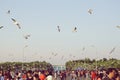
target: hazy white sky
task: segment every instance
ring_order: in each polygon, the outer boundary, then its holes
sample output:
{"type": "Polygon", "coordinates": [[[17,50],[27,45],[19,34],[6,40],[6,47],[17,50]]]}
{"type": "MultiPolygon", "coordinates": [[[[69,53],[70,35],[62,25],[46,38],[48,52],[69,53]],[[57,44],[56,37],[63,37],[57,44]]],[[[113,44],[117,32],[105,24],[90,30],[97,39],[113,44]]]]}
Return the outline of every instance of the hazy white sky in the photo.
{"type": "Polygon", "coordinates": [[[10,61],[23,61],[23,52],[25,57],[24,61],[42,61],[44,60],[53,64],[63,64],[67,61],[69,60],[80,59],[87,57],[91,59],[96,59],[113,57],[114,58],[120,59],[120,36],[119,38],[120,33],[120,29],[115,26],[120,25],[120,4],[119,6],[120,1],[118,0],[0,0],[0,25],[4,25],[4,28],[0,29],[0,55],[1,53],[0,60],[1,62],[10,61]],[[12,18],[16,19],[20,24],[21,28],[20,30],[16,25],[14,25],[11,19],[12,18]],[[29,39],[25,40],[23,36],[26,34],[30,34],[31,36],[29,39]],[[116,47],[115,51],[110,55],[109,54],[113,47],[116,47]],[[88,12],[89,8],[93,10],[93,14],[89,14],[88,12]],[[57,26],[60,26],[61,32],[57,32],[57,26]],[[77,32],[72,32],[75,26],[76,28],[77,26],[77,32]],[[10,14],[6,14],[8,10],[10,10],[10,14]],[[28,47],[24,48],[25,45],[28,45],[28,47]],[[56,56],[52,55],[54,54],[58,54],[56,56]]]}

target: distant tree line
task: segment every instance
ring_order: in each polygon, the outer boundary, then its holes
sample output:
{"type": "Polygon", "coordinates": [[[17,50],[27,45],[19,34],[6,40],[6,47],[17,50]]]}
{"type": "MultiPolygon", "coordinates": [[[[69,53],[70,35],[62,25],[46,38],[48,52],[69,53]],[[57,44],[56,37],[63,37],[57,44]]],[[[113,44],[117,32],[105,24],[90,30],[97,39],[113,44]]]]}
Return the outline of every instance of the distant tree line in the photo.
{"type": "MultiPolygon", "coordinates": [[[[111,67],[115,68],[119,68],[120,70],[120,60],[113,58],[109,59],[105,58],[98,60],[94,59],[92,60],[88,58],[83,59],[77,60],[68,61],[65,63],[66,69],[69,70],[76,70],[80,68],[85,69],[93,70],[94,69],[105,69],[111,67]]],[[[43,62],[35,61],[33,62],[23,62],[25,63],[19,62],[8,62],[0,63],[0,69],[5,70],[54,70],[52,64],[49,63],[44,61],[43,62]]]]}
{"type": "Polygon", "coordinates": [[[120,68],[120,60],[113,58],[109,59],[105,58],[98,60],[92,59],[94,60],[88,59],[90,58],[87,58],[79,60],[74,60],[66,62],[65,67],[66,65],[66,69],[71,70],[75,70],[79,68],[88,69],[90,70],[95,69],[105,69],[109,67],[118,68],[120,68]]]}
{"type": "Polygon", "coordinates": [[[44,61],[42,62],[36,61],[34,62],[23,62],[25,63],[19,62],[8,62],[0,63],[0,69],[5,70],[53,70],[53,66],[51,64],[44,61]]]}

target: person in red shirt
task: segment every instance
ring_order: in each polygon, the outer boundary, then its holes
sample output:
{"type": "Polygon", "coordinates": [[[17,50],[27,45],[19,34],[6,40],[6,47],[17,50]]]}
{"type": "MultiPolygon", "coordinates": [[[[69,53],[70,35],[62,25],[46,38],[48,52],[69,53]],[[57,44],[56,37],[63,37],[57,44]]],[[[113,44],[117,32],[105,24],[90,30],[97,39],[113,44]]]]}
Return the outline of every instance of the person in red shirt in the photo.
{"type": "Polygon", "coordinates": [[[44,71],[41,71],[40,76],[39,74],[39,79],[41,80],[45,80],[46,76],[45,77],[44,71]]]}
{"type": "Polygon", "coordinates": [[[92,80],[96,80],[96,75],[95,71],[91,71],[91,78],[92,80]]]}
{"type": "Polygon", "coordinates": [[[23,73],[22,78],[24,80],[26,80],[27,77],[25,73],[23,73]]]}

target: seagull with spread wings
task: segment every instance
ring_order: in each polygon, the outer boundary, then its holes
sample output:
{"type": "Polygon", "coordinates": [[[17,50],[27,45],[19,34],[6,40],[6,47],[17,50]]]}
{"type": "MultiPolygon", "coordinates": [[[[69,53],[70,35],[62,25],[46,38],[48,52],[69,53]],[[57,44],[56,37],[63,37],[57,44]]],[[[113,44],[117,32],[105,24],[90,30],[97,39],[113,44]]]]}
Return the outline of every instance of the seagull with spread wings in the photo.
{"type": "Polygon", "coordinates": [[[32,35],[28,34],[23,36],[25,37],[23,38],[27,39],[32,35]]]}
{"type": "Polygon", "coordinates": [[[58,32],[60,32],[60,26],[57,26],[58,32]]]}
{"type": "Polygon", "coordinates": [[[15,19],[11,18],[11,19],[15,25],[17,25],[19,29],[21,29],[20,25],[15,19]]]}
{"type": "Polygon", "coordinates": [[[77,27],[74,27],[73,32],[77,32],[77,27]]]}
{"type": "Polygon", "coordinates": [[[91,10],[90,8],[88,11],[89,14],[92,14],[93,12],[92,8],[91,10]]]}

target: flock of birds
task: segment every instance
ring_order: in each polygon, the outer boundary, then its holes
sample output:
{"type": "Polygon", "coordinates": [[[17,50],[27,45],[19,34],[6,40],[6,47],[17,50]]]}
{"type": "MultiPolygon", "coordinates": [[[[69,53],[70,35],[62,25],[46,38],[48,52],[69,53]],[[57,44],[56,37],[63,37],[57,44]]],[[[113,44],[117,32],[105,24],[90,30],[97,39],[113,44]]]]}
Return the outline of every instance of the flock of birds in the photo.
{"type": "MultiPolygon", "coordinates": [[[[18,23],[16,19],[12,18],[10,19],[14,22],[12,23],[15,24],[20,30],[21,28],[19,21],[18,23]]],[[[91,14],[93,14],[93,10],[92,9],[88,9],[88,13],[91,14]]],[[[58,32],[60,32],[61,31],[60,26],[57,26],[58,32]]],[[[73,32],[77,32],[77,27],[74,27],[73,32]]],[[[10,14],[12,12],[9,10],[8,9],[7,14],[10,14]]],[[[1,27],[0,25],[0,29],[4,28],[3,24],[1,27]]],[[[120,25],[115,26],[118,28],[120,28],[120,25]]],[[[26,39],[28,39],[27,37],[26,39]]]]}
{"type": "MultiPolygon", "coordinates": [[[[16,19],[12,18],[11,19],[14,25],[15,24],[18,28],[18,29],[22,29],[21,28],[20,24],[16,19]]],[[[28,38],[32,35],[29,34],[28,34],[24,35],[25,40],[26,39],[30,39],[28,38]]],[[[93,10],[92,9],[88,9],[88,12],[90,15],[93,14],[93,10]]],[[[108,53],[110,54],[114,52],[115,51],[115,47],[108,53]]],[[[57,26],[58,33],[59,32],[61,32],[61,30],[60,26],[57,26]]],[[[77,27],[74,27],[73,30],[73,32],[77,32],[77,27]]],[[[11,11],[9,10],[8,9],[7,14],[11,14],[11,11]]],[[[0,29],[3,29],[4,28],[3,24],[1,27],[0,25],[0,29]]],[[[57,56],[57,52],[56,54],[54,53],[52,53],[53,56],[57,56]]],[[[120,29],[120,25],[116,26],[116,27],[120,29]]],[[[82,50],[83,50],[84,52],[85,48],[84,46],[82,50]]],[[[63,55],[61,59],[65,58],[64,57],[63,55]]],[[[51,58],[52,57],[48,58],[51,59],[51,58]]]]}
{"type": "MultiPolygon", "coordinates": [[[[19,28],[17,29],[21,29],[20,23],[15,19],[13,18],[10,19],[13,21],[13,25],[14,24],[19,28]]],[[[25,34],[24,37],[26,39],[27,39],[32,35],[28,34],[25,34]]],[[[7,14],[9,14],[10,16],[11,11],[9,10],[8,9],[7,14]]],[[[3,24],[1,27],[0,25],[0,29],[4,28],[3,24]]]]}
{"type": "MultiPolygon", "coordinates": [[[[15,24],[20,30],[21,28],[19,21],[18,23],[16,19],[12,18],[10,19],[14,22],[12,23],[15,24]]],[[[88,11],[89,14],[92,14],[93,12],[92,8],[91,10],[90,8],[88,11]]],[[[57,26],[58,30],[59,33],[61,31],[60,26],[57,26]]],[[[76,32],[77,32],[77,27],[74,27],[73,31],[76,32]]],[[[9,10],[8,9],[7,14],[10,14],[12,12],[9,10]]],[[[5,26],[0,26],[0,30],[1,29],[5,26]]]]}
{"type": "MultiPolygon", "coordinates": [[[[12,18],[11,19],[14,25],[15,25],[19,28],[17,29],[21,29],[20,23],[16,20],[17,19],[12,18]]],[[[26,34],[25,36],[24,34],[24,39],[30,39],[28,38],[32,35],[29,34],[26,34]]],[[[92,14],[94,12],[92,11],[94,10],[90,9],[88,11],[89,14],[92,14]]],[[[77,32],[77,27],[74,27],[72,31],[73,32],[77,32]]],[[[58,33],[59,32],[61,32],[61,30],[60,26],[57,26],[58,33]]],[[[54,57],[58,55],[57,53],[52,53],[53,58],[54,57]]],[[[8,9],[7,14],[9,14],[10,16],[11,12],[10,9],[9,11],[8,9]]],[[[4,26],[0,26],[0,29],[4,28],[4,26]]],[[[61,58],[63,61],[64,56],[62,56],[61,58]]],[[[50,60],[52,57],[49,57],[50,60]]],[[[26,46],[25,44],[25,46],[24,49],[26,46]]],[[[84,50],[84,49],[83,48],[83,50],[84,50]]],[[[42,58],[42,57],[41,56],[41,58],[42,58]]]]}
{"type": "MultiPolygon", "coordinates": [[[[10,19],[14,22],[12,23],[15,24],[20,30],[21,28],[21,27],[19,23],[20,22],[18,22],[13,18],[10,19]]],[[[10,10],[9,11],[8,9],[7,14],[10,14],[10,10]]],[[[0,30],[1,29],[5,26],[0,26],[0,30]]]]}
{"type": "MultiPolygon", "coordinates": [[[[22,29],[21,28],[20,24],[16,19],[12,18],[11,19],[14,25],[15,24],[18,28],[18,29],[22,29]]],[[[31,35],[30,34],[27,34],[23,36],[25,37],[23,38],[28,39],[31,35]]],[[[91,10],[90,8],[88,11],[89,14],[92,14],[93,12],[92,8],[91,10]]],[[[58,33],[59,32],[61,32],[60,26],[57,26],[58,33]]],[[[74,27],[73,32],[77,32],[77,27],[74,27]]],[[[8,9],[7,14],[9,14],[10,16],[11,12],[10,9],[9,11],[8,9]]],[[[1,24],[0,29],[3,29],[5,27],[2,25],[1,24]]],[[[120,26],[116,26],[119,27],[120,27],[120,26]]]]}
{"type": "MultiPolygon", "coordinates": [[[[89,14],[92,14],[93,12],[92,8],[91,10],[90,8],[88,11],[89,14]]],[[[57,26],[58,32],[60,32],[61,31],[60,26],[57,26]]],[[[77,32],[77,27],[74,27],[73,32],[77,32]]]]}

